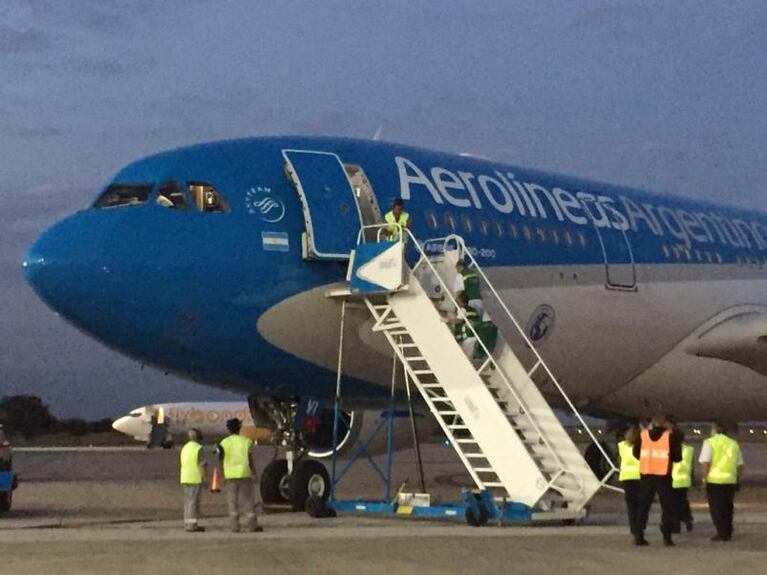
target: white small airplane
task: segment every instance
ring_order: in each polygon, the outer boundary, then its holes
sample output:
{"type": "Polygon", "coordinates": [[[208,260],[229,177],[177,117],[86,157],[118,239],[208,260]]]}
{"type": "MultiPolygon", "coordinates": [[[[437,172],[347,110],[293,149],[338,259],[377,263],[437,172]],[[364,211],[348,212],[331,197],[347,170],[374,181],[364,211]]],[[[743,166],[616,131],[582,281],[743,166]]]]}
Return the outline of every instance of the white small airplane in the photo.
{"type": "Polygon", "coordinates": [[[255,426],[246,402],[184,402],[175,403],[152,404],[133,409],[126,415],[115,420],[112,426],[116,431],[130,436],[139,441],[150,442],[153,425],[166,425],[168,439],[183,440],[189,429],[196,428],[201,431],[206,440],[221,438],[227,435],[226,420],[237,417],[243,422],[242,433],[256,442],[268,442],[271,438],[271,429],[255,426]]]}
{"type": "MultiPolygon", "coordinates": [[[[241,433],[259,444],[272,445],[273,430],[271,426],[254,424],[247,402],[180,402],[144,405],[133,409],[126,415],[115,420],[112,425],[115,430],[147,444],[152,438],[153,425],[166,425],[164,446],[171,447],[175,442],[184,443],[188,430],[195,428],[202,432],[205,443],[216,442],[227,435],[226,420],[236,417],[242,421],[241,433]]],[[[345,454],[351,446],[351,437],[367,438],[379,425],[384,412],[379,410],[345,411],[343,415],[350,428],[344,430],[343,437],[339,437],[339,455],[345,454]],[[349,429],[354,431],[353,436],[349,429]]],[[[323,410],[319,417],[323,419],[330,418],[330,422],[324,421],[318,426],[319,432],[312,434],[305,432],[303,439],[311,445],[308,454],[315,458],[329,457],[332,452],[332,436],[328,433],[332,428],[333,409],[323,410]]],[[[393,447],[397,449],[412,446],[411,429],[405,413],[395,412],[393,447]]],[[[438,426],[430,419],[418,413],[418,426],[423,432],[422,441],[431,442],[441,439],[435,435],[438,426]]],[[[373,439],[368,446],[370,453],[383,453],[386,448],[384,435],[373,439]]]]}

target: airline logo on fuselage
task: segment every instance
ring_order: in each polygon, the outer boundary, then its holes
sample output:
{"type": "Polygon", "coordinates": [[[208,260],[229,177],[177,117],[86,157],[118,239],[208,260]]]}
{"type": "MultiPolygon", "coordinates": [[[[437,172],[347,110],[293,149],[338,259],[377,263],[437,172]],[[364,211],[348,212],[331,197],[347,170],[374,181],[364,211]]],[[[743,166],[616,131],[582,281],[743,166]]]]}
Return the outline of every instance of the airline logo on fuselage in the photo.
{"type": "Polygon", "coordinates": [[[641,202],[623,195],[597,194],[582,190],[573,192],[557,186],[549,188],[537,182],[521,180],[509,171],[495,170],[491,173],[476,174],[468,171],[452,171],[438,165],[425,170],[407,157],[397,156],[395,160],[398,171],[401,197],[407,201],[415,195],[427,193],[437,205],[447,204],[456,208],[482,210],[488,207],[499,213],[509,215],[515,213],[522,217],[546,219],[551,217],[577,225],[593,225],[599,229],[638,232],[643,227],[656,236],[672,235],[689,249],[693,243],[718,243],[726,246],[767,250],[767,224],[756,220],[749,221],[724,215],[714,210],[692,211],[651,202],[641,202]]]}
{"type": "Polygon", "coordinates": [[[256,186],[249,189],[246,194],[245,201],[248,213],[252,215],[259,215],[262,221],[269,223],[279,223],[284,217],[286,212],[285,207],[281,199],[277,196],[272,194],[272,190],[268,187],[256,186]]]}

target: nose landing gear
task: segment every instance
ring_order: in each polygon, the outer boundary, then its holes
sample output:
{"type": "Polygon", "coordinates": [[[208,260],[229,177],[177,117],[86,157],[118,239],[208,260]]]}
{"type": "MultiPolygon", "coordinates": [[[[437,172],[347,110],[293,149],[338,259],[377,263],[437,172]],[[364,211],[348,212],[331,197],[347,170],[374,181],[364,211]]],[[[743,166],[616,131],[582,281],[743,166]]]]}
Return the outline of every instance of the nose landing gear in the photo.
{"type": "Polygon", "coordinates": [[[248,402],[255,425],[265,425],[273,428],[273,442],[276,446],[275,459],[266,466],[260,476],[260,490],[262,499],[265,504],[283,504],[288,503],[293,511],[305,511],[308,498],[326,500],[330,490],[330,477],[324,465],[319,461],[308,458],[308,451],[294,427],[298,410],[298,401],[259,398],[251,397],[248,402]],[[285,454],[284,459],[278,456],[281,451],[285,454]]]}

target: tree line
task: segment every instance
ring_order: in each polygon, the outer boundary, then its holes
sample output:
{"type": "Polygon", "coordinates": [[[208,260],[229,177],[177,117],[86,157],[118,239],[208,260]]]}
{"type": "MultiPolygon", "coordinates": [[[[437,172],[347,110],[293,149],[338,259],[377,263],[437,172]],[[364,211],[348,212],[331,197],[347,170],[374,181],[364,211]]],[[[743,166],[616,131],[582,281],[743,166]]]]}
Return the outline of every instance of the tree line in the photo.
{"type": "Polygon", "coordinates": [[[48,433],[66,433],[76,436],[83,436],[89,433],[111,431],[112,420],[107,418],[96,421],[87,421],[81,418],[65,418],[59,419],[52,414],[49,407],[40,397],[33,395],[13,395],[3,397],[0,401],[0,421],[6,433],[11,436],[18,435],[28,439],[48,433]]]}

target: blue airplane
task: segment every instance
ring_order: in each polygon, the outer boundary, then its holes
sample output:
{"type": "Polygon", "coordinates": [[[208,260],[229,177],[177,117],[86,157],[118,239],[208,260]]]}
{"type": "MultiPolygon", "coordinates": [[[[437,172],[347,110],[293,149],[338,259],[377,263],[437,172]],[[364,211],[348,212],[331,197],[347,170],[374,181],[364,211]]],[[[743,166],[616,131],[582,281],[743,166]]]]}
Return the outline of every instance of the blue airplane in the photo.
{"type": "MultiPolygon", "coordinates": [[[[42,300],[82,331],[144,364],[249,396],[255,421],[284,429],[299,401],[331,401],[335,391],[340,305],[325,294],[344,283],[350,250],[355,248],[361,226],[379,224],[395,198],[403,199],[418,240],[460,234],[577,406],[585,413],[607,416],[638,416],[662,409],[684,420],[763,419],[767,411],[767,289],[767,214],[671,195],[665,195],[532,170],[478,158],[377,141],[312,137],[266,137],[202,144],[153,155],[124,167],[87,207],[50,227],[30,248],[24,262],[27,279],[42,300]]],[[[384,404],[389,390],[392,351],[369,331],[370,318],[365,309],[349,311],[344,366],[346,406],[354,410],[384,404]]]]}

